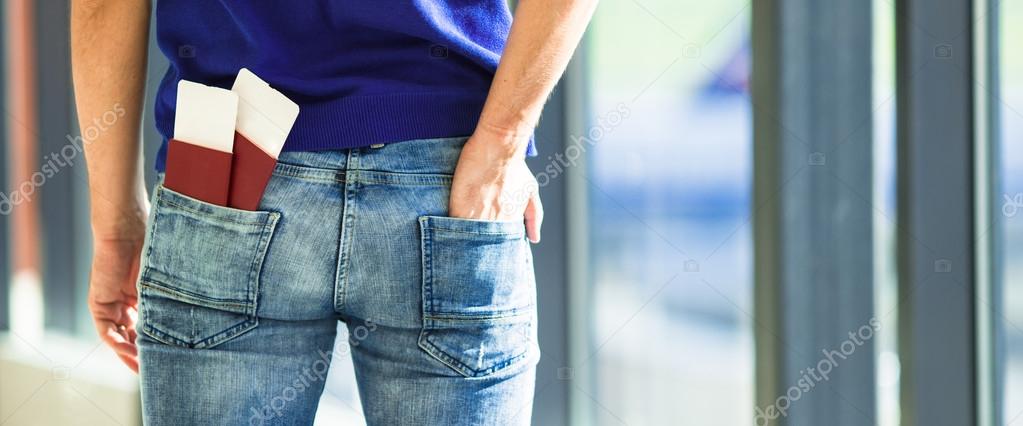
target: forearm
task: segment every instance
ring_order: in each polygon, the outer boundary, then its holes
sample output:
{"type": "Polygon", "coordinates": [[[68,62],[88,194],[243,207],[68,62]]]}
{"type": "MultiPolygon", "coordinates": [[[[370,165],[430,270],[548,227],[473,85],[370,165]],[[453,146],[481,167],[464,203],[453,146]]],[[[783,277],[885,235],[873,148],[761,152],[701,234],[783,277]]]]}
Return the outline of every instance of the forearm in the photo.
{"type": "Polygon", "coordinates": [[[478,125],[476,130],[491,135],[506,145],[510,155],[520,155],[525,149],[525,142],[538,122],[544,103],[563,73],[584,32],[597,4],[597,0],[523,0],[518,3],[512,28],[478,125]]]}
{"type": "Polygon", "coordinates": [[[150,8],[150,2],[145,0],[73,0],[71,4],[71,59],[76,103],[88,169],[92,226],[96,239],[116,239],[127,230],[134,231],[145,221],[146,197],[141,161],[140,126],[143,105],[150,8]],[[109,117],[117,120],[110,124],[109,117]],[[103,123],[101,127],[96,124],[97,120],[103,123]],[[85,132],[92,127],[95,131],[85,132]]]}

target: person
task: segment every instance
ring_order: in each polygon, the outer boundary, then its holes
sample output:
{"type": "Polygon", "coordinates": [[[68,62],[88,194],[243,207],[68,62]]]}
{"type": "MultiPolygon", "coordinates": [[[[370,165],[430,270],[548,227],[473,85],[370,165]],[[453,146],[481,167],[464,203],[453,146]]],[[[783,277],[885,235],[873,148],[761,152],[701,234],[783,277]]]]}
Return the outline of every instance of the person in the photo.
{"type": "Polygon", "coordinates": [[[514,19],[505,0],[341,1],[159,0],[155,13],[157,43],[171,63],[155,97],[155,122],[164,139],[155,167],[163,172],[167,139],[172,137],[176,86],[180,79],[229,88],[239,68],[248,68],[300,105],[301,111],[256,212],[211,205],[157,185],[150,199],[144,186],[139,136],[144,93],[151,5],[148,1],[73,0],[71,20],[73,78],[78,115],[83,124],[111,109],[124,109],[119,121],[86,146],[93,242],[89,304],[99,336],[139,376],[145,424],[310,424],[314,417],[331,358],[351,353],[367,424],[529,424],[537,358],[535,288],[529,242],[538,243],[543,214],[536,183],[524,160],[535,153],[532,134],[545,101],[565,69],[596,7],[596,0],[517,1],[514,19]],[[335,345],[339,320],[347,327],[348,341],[335,345]]]}

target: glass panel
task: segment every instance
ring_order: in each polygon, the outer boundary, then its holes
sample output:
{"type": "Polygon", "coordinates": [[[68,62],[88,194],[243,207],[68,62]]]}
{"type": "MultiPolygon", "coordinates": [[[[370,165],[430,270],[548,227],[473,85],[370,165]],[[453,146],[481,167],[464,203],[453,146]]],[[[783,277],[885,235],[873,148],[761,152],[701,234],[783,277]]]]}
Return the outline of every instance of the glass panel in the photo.
{"type": "Polygon", "coordinates": [[[876,366],[878,426],[894,426],[899,424],[899,361],[897,347],[898,313],[898,294],[896,260],[896,129],[895,125],[896,103],[895,70],[895,5],[889,0],[873,0],[873,92],[872,96],[873,114],[873,165],[874,245],[875,315],[880,324],[876,340],[876,366]]]}
{"type": "Polygon", "coordinates": [[[1023,51],[1018,46],[1023,37],[1023,3],[1019,2],[1001,2],[999,53],[1001,88],[998,105],[1001,125],[1000,167],[1002,172],[1000,185],[1004,193],[994,195],[1002,198],[998,204],[1002,209],[1002,257],[999,262],[1004,288],[1002,312],[1001,325],[1006,351],[1003,402],[1003,413],[1006,424],[1023,424],[1023,51]]]}
{"type": "Polygon", "coordinates": [[[750,218],[751,118],[749,95],[749,3],[744,1],[651,0],[642,2],[610,2],[601,4],[592,26],[588,68],[591,120],[585,134],[572,139],[586,138],[589,156],[590,276],[592,282],[591,345],[585,358],[594,374],[593,389],[577,395],[590,408],[596,424],[751,424],[753,414],[752,259],[750,218]]]}
{"type": "Polygon", "coordinates": [[[40,155],[37,131],[40,121],[35,110],[37,99],[31,84],[36,73],[35,62],[28,60],[36,55],[31,3],[13,2],[5,10],[4,22],[6,58],[5,83],[7,91],[4,108],[7,134],[1,136],[7,148],[7,162],[3,169],[9,180],[4,196],[10,202],[8,221],[8,236],[11,249],[10,267],[10,328],[13,333],[34,341],[41,340],[43,333],[44,313],[43,292],[41,278],[43,261],[40,257],[40,239],[42,235],[38,197],[39,186],[33,178],[40,155]]]}

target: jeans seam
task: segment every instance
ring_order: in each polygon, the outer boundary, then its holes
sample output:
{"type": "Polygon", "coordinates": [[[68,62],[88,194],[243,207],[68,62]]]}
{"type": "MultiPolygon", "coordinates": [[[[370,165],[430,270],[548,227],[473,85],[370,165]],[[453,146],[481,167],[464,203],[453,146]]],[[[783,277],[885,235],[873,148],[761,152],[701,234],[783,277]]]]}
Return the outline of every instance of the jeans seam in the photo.
{"type": "Polygon", "coordinates": [[[465,322],[487,322],[493,320],[499,320],[512,319],[531,315],[535,309],[535,305],[530,305],[505,311],[501,311],[488,314],[464,314],[456,312],[450,312],[440,311],[425,313],[424,318],[432,320],[441,320],[465,322]]]}
{"type": "Polygon", "coordinates": [[[354,217],[357,204],[355,200],[358,192],[358,171],[353,169],[358,165],[358,150],[349,150],[346,166],[344,181],[343,211],[339,239],[338,262],[335,280],[334,309],[338,314],[342,314],[345,307],[350,277],[349,263],[350,264],[355,219],[354,217]]]}
{"type": "Polygon", "coordinates": [[[422,296],[422,319],[425,320],[428,312],[432,311],[432,306],[431,302],[432,298],[432,248],[431,244],[432,240],[432,235],[428,235],[431,231],[428,225],[428,219],[424,217],[419,219],[420,225],[421,252],[422,286],[421,290],[422,296]]]}
{"type": "Polygon", "coordinates": [[[421,349],[425,350],[428,354],[467,378],[476,378],[488,376],[518,363],[529,355],[529,349],[527,348],[521,353],[482,369],[476,369],[453,357],[430,339],[430,329],[424,328],[420,333],[418,344],[421,349]]]}
{"type": "MultiPolygon", "coordinates": [[[[181,210],[198,215],[208,217],[213,216],[216,220],[233,223],[234,224],[253,228],[258,227],[265,227],[267,220],[263,220],[256,222],[246,222],[218,216],[214,216],[216,214],[212,212],[203,212],[166,198],[162,195],[164,191],[160,190],[157,195],[157,203],[163,203],[181,210]]],[[[276,213],[274,212],[265,212],[258,211],[249,213],[276,213]]]]}
{"type": "Polygon", "coordinates": [[[142,289],[154,291],[162,293],[165,297],[170,296],[171,299],[181,302],[195,304],[206,307],[224,309],[234,308],[244,310],[246,314],[250,314],[254,304],[248,294],[246,300],[240,301],[233,299],[223,299],[200,295],[184,290],[174,288],[161,283],[146,276],[140,280],[140,286],[142,289]]]}
{"type": "Polygon", "coordinates": [[[506,236],[508,240],[513,240],[523,238],[524,231],[517,231],[509,233],[505,232],[493,232],[471,231],[460,230],[434,225],[432,225],[432,228],[446,232],[469,235],[488,236],[506,236]]]}
{"type": "Polygon", "coordinates": [[[250,315],[256,315],[258,310],[259,292],[262,271],[265,264],[269,249],[276,226],[279,221],[281,214],[277,212],[271,212],[269,219],[264,225],[260,234],[259,249],[254,254],[249,272],[250,275],[249,280],[251,284],[248,288],[249,293],[248,298],[252,301],[252,305],[250,315]]]}
{"type": "Polygon", "coordinates": [[[344,182],[343,172],[340,170],[298,165],[279,162],[275,167],[273,175],[284,176],[312,182],[332,184],[344,182]]]}

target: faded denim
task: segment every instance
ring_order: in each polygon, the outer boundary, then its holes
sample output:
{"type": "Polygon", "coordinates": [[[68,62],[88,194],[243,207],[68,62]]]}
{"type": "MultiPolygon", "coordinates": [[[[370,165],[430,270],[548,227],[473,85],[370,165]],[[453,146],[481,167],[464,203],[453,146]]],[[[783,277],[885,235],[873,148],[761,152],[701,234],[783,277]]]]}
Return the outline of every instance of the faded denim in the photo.
{"type": "Polygon", "coordinates": [[[139,280],[140,314],[138,326],[144,422],[149,425],[234,424],[309,424],[313,421],[331,357],[351,354],[368,425],[529,425],[538,347],[536,343],[536,295],[531,253],[521,221],[503,222],[446,218],[452,174],[465,137],[412,141],[358,149],[283,153],[258,211],[242,211],[203,203],[158,185],[154,191],[139,280]],[[333,348],[339,319],[348,327],[348,345],[342,354],[333,348]]]}

